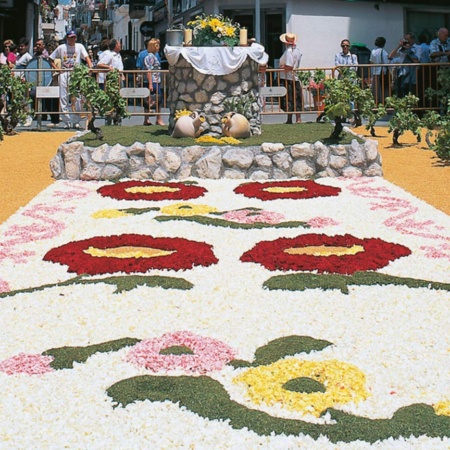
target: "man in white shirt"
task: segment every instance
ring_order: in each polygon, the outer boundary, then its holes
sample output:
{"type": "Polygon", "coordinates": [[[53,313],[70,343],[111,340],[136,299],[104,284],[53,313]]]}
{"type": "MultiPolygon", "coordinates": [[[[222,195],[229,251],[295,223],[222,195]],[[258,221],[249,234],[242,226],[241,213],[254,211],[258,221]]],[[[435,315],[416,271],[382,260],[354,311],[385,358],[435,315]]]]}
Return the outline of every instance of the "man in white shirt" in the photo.
{"type": "MultiPolygon", "coordinates": [[[[21,38],[19,42],[18,49],[19,54],[18,54],[15,65],[14,69],[25,69],[26,67],[33,57],[32,56],[28,51],[29,47],[29,43],[28,39],[24,38],[21,38]]],[[[16,76],[20,76],[24,73],[17,71],[15,73],[16,76]]]]}
{"type": "Polygon", "coordinates": [[[97,80],[101,88],[104,89],[104,85],[106,80],[107,71],[110,71],[114,69],[117,69],[122,72],[124,68],[122,58],[120,54],[121,48],[121,42],[115,39],[112,39],[109,44],[109,49],[103,52],[102,53],[99,60],[97,64],[97,69],[102,69],[106,72],[99,72],[97,80]]]}
{"type": "MultiPolygon", "coordinates": [[[[296,71],[300,66],[302,55],[296,44],[298,38],[296,34],[292,33],[285,33],[280,36],[280,40],[286,45],[286,49],[280,59],[279,67],[284,70],[280,72],[280,80],[284,80],[287,90],[287,105],[284,97],[283,100],[284,102],[282,106],[286,111],[302,110],[303,105],[302,98],[302,88],[296,71]]],[[[288,112],[287,117],[287,124],[293,124],[292,118],[293,114],[288,112]]],[[[296,112],[296,123],[301,123],[301,115],[296,112]]]]}
{"type": "MultiPolygon", "coordinates": [[[[82,59],[85,60],[89,68],[92,68],[92,62],[85,47],[82,44],[76,43],[77,36],[75,30],[70,30],[67,34],[67,43],[58,46],[49,57],[51,63],[53,68],[57,69],[54,60],[59,58],[61,61],[61,72],[59,76],[60,96],[60,106],[63,116],[64,128],[68,129],[72,128],[81,129],[80,124],[81,116],[78,114],[69,114],[69,95],[68,91],[70,75],[71,71],[76,65],[80,64],[82,59]]],[[[75,102],[75,111],[81,111],[81,100],[77,98],[75,102]]]]}

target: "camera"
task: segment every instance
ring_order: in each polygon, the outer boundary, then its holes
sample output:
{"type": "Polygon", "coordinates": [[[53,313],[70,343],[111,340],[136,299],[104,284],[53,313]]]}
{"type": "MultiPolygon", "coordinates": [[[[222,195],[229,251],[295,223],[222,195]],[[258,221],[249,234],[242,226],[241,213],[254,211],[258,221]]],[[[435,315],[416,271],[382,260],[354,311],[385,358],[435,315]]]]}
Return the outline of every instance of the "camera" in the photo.
{"type": "Polygon", "coordinates": [[[403,39],[402,41],[402,45],[404,46],[409,44],[409,41],[407,39],[403,39]]]}

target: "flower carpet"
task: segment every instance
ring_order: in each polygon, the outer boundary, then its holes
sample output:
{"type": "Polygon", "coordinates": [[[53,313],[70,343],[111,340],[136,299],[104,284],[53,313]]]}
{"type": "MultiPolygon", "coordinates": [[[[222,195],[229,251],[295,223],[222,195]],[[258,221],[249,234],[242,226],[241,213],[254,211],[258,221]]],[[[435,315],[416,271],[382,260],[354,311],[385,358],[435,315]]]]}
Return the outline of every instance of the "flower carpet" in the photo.
{"type": "Polygon", "coordinates": [[[295,180],[258,183],[241,180],[196,180],[168,183],[129,181],[115,183],[68,181],[55,182],[0,226],[0,387],[0,448],[44,448],[335,449],[442,449],[450,447],[450,217],[385,180],[377,178],[330,179],[315,181],[295,180]]]}

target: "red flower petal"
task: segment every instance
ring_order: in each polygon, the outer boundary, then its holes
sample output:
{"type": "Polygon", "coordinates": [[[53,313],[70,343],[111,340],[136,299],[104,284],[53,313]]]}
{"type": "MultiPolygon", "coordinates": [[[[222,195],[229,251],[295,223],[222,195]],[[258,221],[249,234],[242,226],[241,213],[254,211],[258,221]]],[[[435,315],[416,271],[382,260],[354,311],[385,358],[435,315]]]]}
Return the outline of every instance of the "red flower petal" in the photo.
{"type": "Polygon", "coordinates": [[[191,185],[187,185],[183,183],[162,183],[151,181],[139,181],[131,180],[101,187],[97,191],[100,195],[110,197],[121,200],[148,200],[152,201],[171,200],[187,200],[202,197],[207,190],[201,186],[191,185]],[[167,192],[163,190],[150,193],[142,192],[130,192],[130,189],[144,190],[152,187],[162,189],[167,188],[167,192]]]}
{"type": "Polygon", "coordinates": [[[305,199],[319,197],[337,196],[341,192],[340,188],[321,185],[311,180],[286,180],[284,181],[268,182],[264,183],[254,182],[242,184],[234,189],[235,193],[243,195],[250,198],[257,198],[263,200],[290,199],[305,199]],[[271,188],[286,188],[286,192],[271,192],[267,190],[271,188]],[[293,191],[298,187],[299,191],[293,191]]]}
{"type": "Polygon", "coordinates": [[[68,271],[80,274],[88,274],[93,275],[119,272],[132,273],[137,272],[142,273],[152,269],[183,270],[190,269],[195,266],[207,266],[219,262],[212,251],[212,246],[205,243],[179,238],[155,238],[151,236],[132,234],[126,234],[117,236],[97,237],[79,241],[71,242],[51,250],[44,256],[44,260],[68,265],[68,271]],[[174,252],[165,256],[147,257],[129,257],[121,258],[110,256],[93,256],[85,252],[91,247],[101,250],[108,249],[116,249],[127,246],[132,247],[145,247],[174,252]]]}
{"type": "Polygon", "coordinates": [[[352,274],[357,271],[374,270],[384,267],[391,261],[411,254],[411,250],[399,244],[394,244],[375,238],[359,239],[350,235],[327,236],[322,234],[307,234],[292,238],[280,238],[273,241],[261,241],[240,257],[241,261],[258,263],[270,270],[316,271],[322,273],[352,274]],[[314,247],[330,248],[330,254],[322,256],[307,253],[314,247]],[[356,248],[360,249],[354,254],[333,254],[332,248],[337,248],[335,253],[340,249],[344,252],[349,249],[356,248]],[[286,253],[286,249],[300,249],[298,253],[286,253]],[[305,249],[305,254],[301,252],[305,249]]]}

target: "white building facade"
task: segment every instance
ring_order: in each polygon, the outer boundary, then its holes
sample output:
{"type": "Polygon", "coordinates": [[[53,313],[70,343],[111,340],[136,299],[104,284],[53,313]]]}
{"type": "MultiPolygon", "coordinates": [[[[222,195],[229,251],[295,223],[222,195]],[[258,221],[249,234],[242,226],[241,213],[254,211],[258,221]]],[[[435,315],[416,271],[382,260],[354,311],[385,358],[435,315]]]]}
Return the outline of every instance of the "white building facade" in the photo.
{"type": "MultiPolygon", "coordinates": [[[[302,0],[290,0],[280,3],[275,3],[271,0],[172,0],[168,5],[173,11],[173,22],[175,26],[186,25],[189,20],[202,13],[211,14],[222,13],[247,27],[249,37],[254,37],[264,45],[269,56],[269,65],[276,68],[277,60],[284,50],[278,36],[286,31],[298,34],[299,38],[298,45],[303,55],[302,64],[303,68],[330,67],[334,66],[334,56],[340,49],[340,41],[346,37],[354,44],[359,44],[372,50],[376,36],[384,36],[387,41],[386,48],[388,52],[395,47],[406,32],[411,32],[417,36],[424,33],[428,41],[434,38],[438,29],[442,27],[450,28],[450,2],[446,0],[438,0],[422,3],[417,1],[403,2],[386,0],[378,2],[365,1],[323,0],[318,1],[302,0]]],[[[120,39],[124,49],[139,51],[144,45],[144,40],[148,37],[157,37],[165,44],[165,32],[168,27],[168,10],[164,1],[158,1],[152,6],[145,6],[145,0],[138,0],[140,9],[136,12],[136,4],[116,4],[112,9],[110,1],[111,19],[107,25],[108,36],[120,39]],[[143,23],[146,31],[145,36],[141,32],[143,23]]]]}

